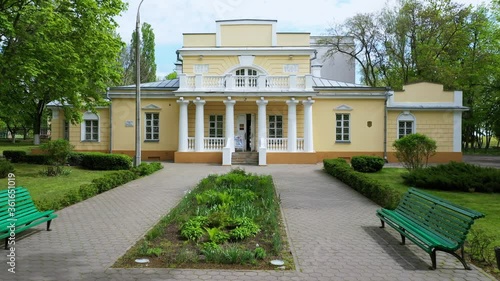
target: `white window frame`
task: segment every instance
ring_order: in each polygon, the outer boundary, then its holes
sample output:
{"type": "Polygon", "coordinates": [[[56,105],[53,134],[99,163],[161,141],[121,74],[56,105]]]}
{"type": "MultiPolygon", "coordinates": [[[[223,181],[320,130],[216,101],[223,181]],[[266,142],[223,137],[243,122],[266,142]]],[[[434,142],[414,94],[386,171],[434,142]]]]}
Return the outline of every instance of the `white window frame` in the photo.
{"type": "Polygon", "coordinates": [[[100,119],[98,115],[94,113],[90,112],[85,112],[83,115],[83,120],[81,124],[81,141],[84,142],[100,142],[100,136],[101,134],[100,129],[101,131],[100,119]],[[93,123],[97,121],[97,125],[96,132],[92,129],[96,127],[92,124],[91,127],[91,133],[90,131],[91,136],[90,139],[87,139],[87,134],[86,130],[87,126],[87,121],[91,121],[93,123]],[[97,139],[93,139],[93,135],[97,133],[97,139]]]}
{"type": "Polygon", "coordinates": [[[224,138],[224,115],[216,114],[212,114],[210,115],[209,116],[209,137],[212,138],[224,138]],[[215,130],[213,135],[211,130],[215,130]],[[218,134],[218,131],[220,131],[221,135],[218,134]],[[213,116],[214,120],[212,122],[212,118],[213,116]],[[218,119],[219,118],[222,120],[218,121],[218,119]]]}
{"type": "Polygon", "coordinates": [[[350,135],[351,131],[351,114],[349,113],[335,113],[335,142],[338,143],[350,143],[351,141],[350,135]],[[346,121],[345,116],[348,116],[347,120],[346,121]],[[340,133],[336,131],[340,129],[340,133]],[[345,133],[345,129],[347,129],[347,133],[345,133]],[[345,123],[345,122],[347,122],[347,127],[345,123]],[[340,135],[340,139],[338,138],[340,135]]]}
{"type": "Polygon", "coordinates": [[[234,71],[235,79],[235,86],[238,88],[256,88],[257,86],[258,75],[260,75],[260,73],[257,69],[251,68],[239,68],[234,71]]]}
{"type": "Polygon", "coordinates": [[[407,111],[405,111],[399,115],[396,121],[397,130],[396,131],[396,139],[399,139],[407,135],[416,133],[416,119],[414,115],[407,111]],[[411,131],[409,134],[406,130],[408,130],[408,127],[406,127],[406,123],[404,129],[400,127],[400,122],[405,122],[405,123],[411,122],[411,131]],[[402,133],[404,134],[400,134],[400,129],[403,129],[406,131],[402,133]]]}
{"type": "Polygon", "coordinates": [[[159,124],[160,120],[158,112],[146,112],[145,115],[144,132],[145,136],[144,140],[148,142],[158,142],[160,139],[160,128],[159,124]],[[154,124],[155,119],[154,116],[158,117],[156,119],[158,122],[156,126],[154,124]],[[152,131],[148,132],[148,128],[152,129],[150,130],[152,131]],[[157,131],[155,132],[154,128],[155,129],[156,127],[157,131]],[[152,122],[149,125],[148,122],[152,122]],[[148,138],[148,134],[150,135],[148,138]],[[157,135],[156,139],[155,135],[157,135]]]}
{"type": "Polygon", "coordinates": [[[283,124],[283,115],[268,115],[268,137],[271,138],[283,138],[283,129],[284,131],[283,124]],[[276,124],[281,123],[281,128],[278,128],[276,124]],[[270,130],[274,130],[275,132],[273,135],[270,130]],[[281,134],[276,133],[279,129],[281,132],[281,134]],[[276,118],[281,117],[281,121],[276,120],[278,119],[276,118]],[[272,117],[274,118],[274,121],[271,121],[272,117]]]}

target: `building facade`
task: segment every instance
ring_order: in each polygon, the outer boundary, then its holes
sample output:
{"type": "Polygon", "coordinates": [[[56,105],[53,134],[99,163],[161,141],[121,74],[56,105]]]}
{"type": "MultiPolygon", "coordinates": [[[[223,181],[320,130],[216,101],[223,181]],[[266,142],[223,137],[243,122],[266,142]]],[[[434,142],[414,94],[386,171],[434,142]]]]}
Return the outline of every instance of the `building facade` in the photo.
{"type": "MultiPolygon", "coordinates": [[[[390,163],[396,161],[392,147],[394,140],[407,134],[418,132],[429,136],[437,141],[438,151],[432,162],[461,161],[461,115],[464,110],[461,93],[444,91],[441,85],[422,83],[405,86],[404,91],[395,92],[385,88],[377,88],[354,84],[354,63],[343,56],[324,58],[324,47],[317,44],[317,37],[311,37],[309,33],[277,32],[277,22],[273,20],[217,20],[215,33],[183,33],[183,47],[179,50],[178,79],[141,84],[141,154],[143,160],[167,160],[179,163],[219,163],[230,166],[235,152],[252,152],[258,154],[259,165],[282,163],[316,163],[325,158],[343,157],[348,158],[357,155],[375,155],[387,158],[390,163]],[[330,65],[327,71],[322,71],[322,64],[330,65]]],[[[52,138],[66,138],[80,151],[97,151],[127,154],[133,156],[135,152],[135,122],[136,90],[135,85],[110,88],[108,95],[110,106],[99,108],[96,113],[84,112],[82,124],[72,125],[65,121],[61,106],[52,105],[52,138]]]]}

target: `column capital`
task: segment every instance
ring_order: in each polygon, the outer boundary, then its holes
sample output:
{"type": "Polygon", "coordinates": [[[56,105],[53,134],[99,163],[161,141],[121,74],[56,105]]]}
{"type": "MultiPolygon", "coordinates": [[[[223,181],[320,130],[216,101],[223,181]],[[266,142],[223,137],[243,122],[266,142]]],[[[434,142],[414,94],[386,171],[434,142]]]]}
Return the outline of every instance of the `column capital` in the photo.
{"type": "Polygon", "coordinates": [[[228,99],[223,101],[223,102],[226,106],[231,105],[235,105],[236,101],[231,99],[229,96],[228,99]]]}
{"type": "Polygon", "coordinates": [[[196,105],[203,105],[207,102],[204,100],[203,100],[199,97],[198,97],[192,102],[196,105]]]}
{"type": "Polygon", "coordinates": [[[290,98],[292,99],[286,101],[286,104],[290,106],[292,105],[296,105],[300,102],[298,101],[294,98],[290,98]]]}
{"type": "Polygon", "coordinates": [[[302,103],[304,105],[313,105],[315,102],[315,100],[313,100],[309,97],[307,100],[303,100],[302,103]]]}
{"type": "Polygon", "coordinates": [[[182,96],[180,99],[176,101],[177,103],[181,105],[184,104],[189,104],[189,100],[185,100],[182,96]]]}
{"type": "Polygon", "coordinates": [[[267,105],[269,101],[264,99],[264,97],[261,97],[260,99],[256,101],[256,104],[259,105],[267,105]]]}

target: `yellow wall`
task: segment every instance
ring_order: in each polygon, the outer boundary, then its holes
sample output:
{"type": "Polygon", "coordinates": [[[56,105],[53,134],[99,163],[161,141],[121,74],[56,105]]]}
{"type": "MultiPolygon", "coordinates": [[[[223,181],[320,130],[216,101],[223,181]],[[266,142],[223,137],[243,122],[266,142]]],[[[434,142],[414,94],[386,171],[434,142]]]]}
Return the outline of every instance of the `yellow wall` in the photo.
{"type": "MultiPolygon", "coordinates": [[[[142,142],[141,146],[141,150],[146,151],[164,151],[177,150],[178,146],[178,132],[179,108],[175,99],[143,99],[141,103],[142,107],[154,104],[162,109],[156,110],[141,109],[141,122],[142,140],[145,140],[145,113],[159,113],[160,129],[159,142],[142,142]]],[[[125,151],[135,149],[135,127],[125,127],[125,121],[130,120],[135,125],[135,99],[112,99],[113,113],[113,150],[125,151]]]]}
{"type": "Polygon", "coordinates": [[[403,91],[398,91],[394,93],[394,102],[416,102],[437,103],[441,103],[446,102],[450,103],[454,102],[454,92],[443,91],[443,85],[439,84],[428,83],[420,83],[408,85],[404,86],[403,91]]]}
{"type": "Polygon", "coordinates": [[[54,109],[52,112],[57,111],[57,118],[54,118],[54,112],[52,115],[50,127],[51,129],[51,139],[54,140],[64,138],[63,129],[64,131],[64,111],[60,109],[54,109]]]}
{"type": "MultiPolygon", "coordinates": [[[[82,124],[76,124],[74,125],[70,123],[69,128],[69,137],[70,143],[74,145],[74,150],[79,151],[109,151],[109,129],[110,125],[109,120],[109,108],[101,108],[97,110],[97,114],[99,118],[99,131],[100,133],[99,138],[99,142],[89,142],[81,140],[81,128],[82,124]]],[[[61,125],[61,133],[63,127],[61,125]]]]}
{"type": "Polygon", "coordinates": [[[272,46],[272,24],[254,24],[250,25],[238,24],[233,25],[221,25],[221,47],[268,47],[272,46]]]}
{"type": "Polygon", "coordinates": [[[189,48],[192,47],[215,47],[216,45],[216,34],[214,33],[199,33],[197,34],[183,34],[183,47],[189,48]]]}
{"type": "MultiPolygon", "coordinates": [[[[209,64],[209,71],[203,75],[223,75],[233,68],[239,65],[239,61],[238,56],[204,56],[201,60],[199,56],[184,56],[183,67],[183,72],[188,75],[194,75],[194,65],[199,64],[209,64]]],[[[261,67],[270,75],[290,75],[290,73],[283,73],[283,65],[288,64],[298,64],[299,66],[298,73],[295,75],[305,75],[310,73],[309,56],[294,56],[291,58],[287,55],[282,56],[256,56],[254,60],[254,65],[261,67]]]]}
{"type": "Polygon", "coordinates": [[[319,152],[328,151],[338,151],[342,152],[349,151],[383,151],[384,113],[384,100],[364,100],[358,99],[354,100],[328,100],[318,99],[313,106],[314,142],[314,149],[319,152]],[[350,133],[351,143],[336,143],[335,127],[336,113],[350,113],[350,133]],[[353,109],[350,111],[338,111],[334,109],[342,105],[347,105],[353,109]],[[367,126],[367,121],[372,121],[372,127],[367,126]]]}
{"type": "MultiPolygon", "coordinates": [[[[416,128],[416,132],[419,133],[424,134],[433,139],[437,142],[437,152],[453,152],[453,112],[421,111],[411,111],[410,113],[415,116],[416,128]]],[[[392,147],[393,142],[397,139],[397,117],[403,112],[399,111],[390,111],[388,115],[388,151],[395,151],[392,147]]]]}
{"type": "Polygon", "coordinates": [[[277,45],[280,46],[285,46],[298,47],[302,46],[309,47],[310,45],[310,33],[277,33],[277,45]]]}

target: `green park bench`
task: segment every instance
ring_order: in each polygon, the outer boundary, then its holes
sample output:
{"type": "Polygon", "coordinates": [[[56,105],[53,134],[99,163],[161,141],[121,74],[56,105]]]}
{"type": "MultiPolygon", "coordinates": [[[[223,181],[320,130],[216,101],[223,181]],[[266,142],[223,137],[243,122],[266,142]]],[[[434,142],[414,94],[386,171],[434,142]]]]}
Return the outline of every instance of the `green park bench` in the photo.
{"type": "Polygon", "coordinates": [[[424,250],[430,255],[432,263],[432,269],[436,269],[436,251],[443,251],[451,254],[461,261],[465,269],[470,269],[464,258],[464,243],[469,230],[476,219],[484,217],[484,214],[468,209],[467,209],[411,187],[401,200],[395,210],[381,209],[377,210],[376,215],[380,218],[383,229],[386,223],[392,227],[401,234],[402,244],[405,245],[405,238],[407,238],[424,250]],[[461,249],[461,256],[456,253],[457,249],[461,249]]]}
{"type": "Polygon", "coordinates": [[[14,189],[0,190],[0,239],[5,238],[5,249],[7,249],[9,238],[11,236],[11,232],[18,233],[47,221],[47,231],[50,231],[51,220],[57,217],[53,210],[40,212],[35,205],[27,189],[23,187],[17,187],[14,189]],[[11,225],[15,225],[15,229],[11,230],[11,225]],[[12,205],[14,201],[16,205],[12,205]]]}

